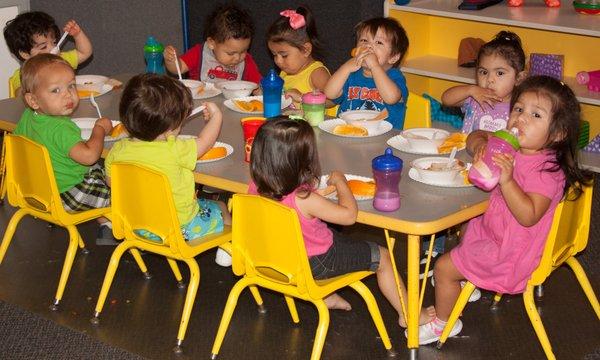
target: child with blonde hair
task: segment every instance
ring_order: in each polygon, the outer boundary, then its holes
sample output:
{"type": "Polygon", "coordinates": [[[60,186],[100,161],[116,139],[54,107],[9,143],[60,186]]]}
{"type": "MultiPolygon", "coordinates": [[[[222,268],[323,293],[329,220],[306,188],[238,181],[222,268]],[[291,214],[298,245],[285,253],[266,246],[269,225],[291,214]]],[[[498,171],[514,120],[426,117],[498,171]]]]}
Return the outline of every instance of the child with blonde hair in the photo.
{"type": "MultiPolygon", "coordinates": [[[[326,222],[341,225],[351,225],[355,223],[358,211],[356,201],[343,174],[334,170],[329,176],[327,183],[336,187],[338,202],[333,202],[323,196],[316,190],[321,174],[315,135],[313,129],[306,121],[290,119],[284,116],[270,120],[260,127],[254,140],[251,153],[250,170],[252,180],[248,192],[272,199],[292,208],[297,212],[313,276],[317,281],[356,271],[375,271],[380,290],[397,312],[400,326],[406,327],[406,321],[402,313],[399,297],[389,253],[386,249],[368,241],[348,241],[344,236],[327,226],[326,222]]],[[[350,304],[340,296],[334,293],[324,299],[329,309],[351,310],[350,304]]],[[[434,308],[422,309],[419,323],[427,323],[435,316],[434,308]]],[[[406,289],[401,282],[401,291],[406,299],[406,289]]]]}
{"type": "Polygon", "coordinates": [[[408,91],[405,78],[398,67],[408,48],[409,42],[405,31],[397,21],[391,18],[374,18],[359,23],[355,28],[357,40],[356,46],[357,50],[356,55],[343,64],[330,78],[325,88],[325,95],[335,103],[340,105],[338,113],[350,110],[363,110],[388,111],[388,120],[397,129],[403,129],[408,91]]]}
{"type": "Polygon", "coordinates": [[[260,82],[261,74],[254,60],[248,51],[254,31],[254,27],[248,12],[230,4],[218,8],[212,13],[207,22],[205,43],[194,45],[178,59],[175,48],[171,45],[167,46],[164,51],[165,64],[168,71],[177,75],[176,61],[178,61],[182,73],[188,73],[189,79],[211,82],[215,82],[227,80],[244,80],[256,83],[260,82]]]}
{"type": "MultiPolygon", "coordinates": [[[[20,61],[24,61],[38,54],[50,53],[55,46],[60,36],[60,31],[53,18],[44,12],[34,11],[20,14],[15,18],[7,22],[4,31],[4,37],[8,47],[13,55],[20,61]]],[[[75,49],[68,51],[60,52],[59,56],[66,60],[73,69],[77,69],[78,65],[87,60],[92,54],[92,44],[77,22],[70,20],[64,26],[63,31],[72,36],[75,43],[75,49]]],[[[15,93],[10,96],[16,96],[21,85],[20,72],[18,68],[9,79],[10,87],[15,93]]]]}
{"type": "MultiPolygon", "coordinates": [[[[81,136],[81,129],[69,118],[80,103],[75,83],[75,74],[69,63],[59,56],[45,53],[33,56],[24,63],[22,70],[22,92],[28,108],[23,112],[14,133],[28,138],[45,146],[49,154],[62,204],[67,211],[75,212],[110,206],[110,190],[106,182],[103,168],[97,163],[103,151],[104,139],[112,130],[112,122],[106,118],[96,120],[89,139],[85,142],[81,136]]],[[[103,219],[104,226],[100,228],[97,245],[115,244],[110,229],[110,224],[103,219]]]]}
{"type": "MultiPolygon", "coordinates": [[[[561,82],[553,78],[545,76],[535,76],[525,80],[513,91],[508,129],[517,129],[520,148],[514,157],[508,154],[497,154],[492,158],[501,169],[499,185],[491,192],[488,208],[484,214],[470,221],[459,245],[437,261],[434,272],[436,282],[435,291],[437,316],[432,322],[419,326],[419,344],[427,344],[438,340],[461,290],[460,282],[466,279],[478,287],[506,294],[514,294],[523,292],[532,273],[539,263],[552,222],[555,209],[559,202],[573,199],[564,199],[570,187],[578,197],[581,193],[583,186],[588,184],[591,178],[590,174],[580,169],[576,157],[580,115],[580,106],[572,90],[561,82]]],[[[456,336],[462,330],[462,322],[458,319],[449,336],[456,336]]]]}
{"type": "MultiPolygon", "coordinates": [[[[164,173],[169,181],[183,237],[188,240],[223,231],[223,225],[231,224],[231,218],[224,204],[209,200],[195,198],[194,170],[198,159],[212,148],[219,134],[222,123],[222,115],[217,105],[209,102],[204,104],[206,108],[203,113],[208,122],[196,137],[184,138],[178,136],[182,127],[189,118],[193,106],[191,93],[181,82],[165,75],[143,74],[134,77],[126,84],[119,105],[119,115],[130,137],[119,141],[112,147],[106,159],[106,167],[109,178],[111,172],[110,167],[113,162],[124,161],[141,164],[164,173]]],[[[139,235],[154,240],[159,240],[158,236],[144,229],[135,229],[139,235]]]]}

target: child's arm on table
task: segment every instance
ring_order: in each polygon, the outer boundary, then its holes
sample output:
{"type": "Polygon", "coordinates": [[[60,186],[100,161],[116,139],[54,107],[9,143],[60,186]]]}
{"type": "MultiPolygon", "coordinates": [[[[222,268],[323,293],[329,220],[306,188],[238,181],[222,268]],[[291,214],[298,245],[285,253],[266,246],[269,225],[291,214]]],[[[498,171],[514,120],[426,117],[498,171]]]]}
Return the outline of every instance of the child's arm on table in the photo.
{"type": "Polygon", "coordinates": [[[460,85],[447,89],[442,95],[442,103],[446,106],[461,106],[468,97],[472,97],[480,106],[483,110],[484,104],[487,104],[491,109],[495,103],[503,101],[501,100],[503,99],[495,95],[494,91],[490,89],[486,89],[476,85],[460,85]]]}
{"type": "Polygon", "coordinates": [[[350,74],[360,69],[361,67],[359,62],[358,64],[356,58],[351,58],[338,69],[329,79],[324,89],[324,93],[328,99],[336,99],[342,95],[344,85],[350,74]]]}
{"type": "Polygon", "coordinates": [[[306,199],[297,198],[296,203],[298,207],[304,215],[315,217],[327,222],[343,225],[351,225],[355,223],[358,211],[356,200],[348,187],[347,182],[343,174],[338,171],[332,171],[326,184],[335,186],[337,191],[338,202],[337,204],[312,191],[306,199]]]}
{"type": "Polygon", "coordinates": [[[187,73],[189,70],[187,64],[178,57],[176,49],[172,45],[168,45],[164,50],[163,54],[165,61],[165,65],[168,71],[174,74],[177,74],[177,69],[175,61],[179,62],[181,73],[187,73]]]}
{"type": "Polygon", "coordinates": [[[371,51],[367,50],[358,55],[357,58],[360,63],[364,61],[366,65],[370,70],[374,80],[377,89],[383,101],[387,104],[393,105],[402,99],[402,93],[394,81],[388,76],[386,71],[379,63],[375,54],[371,51]]]}
{"type": "Polygon", "coordinates": [[[200,157],[213,147],[217,139],[221,129],[222,123],[222,113],[215,103],[211,102],[207,102],[202,104],[206,107],[203,111],[204,118],[207,122],[199,134],[196,140],[197,144],[197,157],[200,157]]]}
{"type": "Polygon", "coordinates": [[[112,124],[110,120],[104,117],[96,120],[96,122],[92,130],[90,138],[84,142],[82,141],[74,145],[69,152],[69,157],[75,161],[83,165],[91,165],[97,162],[101,155],[103,150],[104,140],[105,136],[109,134],[112,130],[112,124]]]}
{"type": "Polygon", "coordinates": [[[73,37],[75,44],[75,49],[77,53],[78,59],[78,64],[80,64],[87,60],[92,54],[93,48],[91,42],[87,36],[76,21],[72,20],[69,20],[62,31],[67,32],[73,37]]]}
{"type": "Polygon", "coordinates": [[[551,203],[551,199],[536,193],[525,193],[513,178],[514,158],[508,154],[498,154],[493,157],[494,162],[501,168],[501,172],[499,184],[503,196],[509,209],[518,222],[525,227],[530,227],[534,225],[538,222],[548,209],[551,203]]]}

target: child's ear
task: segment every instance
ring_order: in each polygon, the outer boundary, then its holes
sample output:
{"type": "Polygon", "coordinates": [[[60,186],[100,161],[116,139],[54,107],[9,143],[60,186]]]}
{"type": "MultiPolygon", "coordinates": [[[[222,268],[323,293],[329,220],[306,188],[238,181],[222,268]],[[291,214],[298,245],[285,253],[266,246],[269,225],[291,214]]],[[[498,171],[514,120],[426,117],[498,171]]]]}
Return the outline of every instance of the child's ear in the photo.
{"type": "Polygon", "coordinates": [[[388,63],[393,65],[394,64],[401,58],[401,54],[397,54],[393,56],[388,60],[388,63]]]}
{"type": "Polygon", "coordinates": [[[208,37],[206,40],[207,46],[208,44],[209,49],[214,50],[216,42],[215,41],[212,37],[208,37]]]}
{"type": "Polygon", "coordinates": [[[30,92],[28,92],[24,94],[24,98],[28,106],[34,110],[40,109],[39,108],[39,104],[38,104],[36,96],[30,92]]]}
{"type": "Polygon", "coordinates": [[[306,42],[305,44],[304,42],[303,49],[304,49],[303,51],[304,55],[308,57],[309,56],[312,54],[312,50],[313,48],[312,43],[308,42],[306,42]]]}
{"type": "Polygon", "coordinates": [[[518,73],[516,77],[516,85],[518,85],[524,80],[527,78],[528,74],[526,71],[522,71],[518,73]]]}

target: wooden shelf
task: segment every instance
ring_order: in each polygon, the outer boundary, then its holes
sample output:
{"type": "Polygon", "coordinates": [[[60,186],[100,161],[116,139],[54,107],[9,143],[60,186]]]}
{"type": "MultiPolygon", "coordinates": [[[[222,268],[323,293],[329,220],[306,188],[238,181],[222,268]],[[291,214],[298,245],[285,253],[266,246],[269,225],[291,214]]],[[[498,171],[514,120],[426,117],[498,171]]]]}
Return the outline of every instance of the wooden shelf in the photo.
{"type": "Polygon", "coordinates": [[[387,17],[390,9],[399,11],[430,15],[504,25],[536,29],[596,37],[600,37],[600,21],[599,16],[578,14],[573,8],[570,1],[563,0],[561,8],[547,8],[542,1],[530,1],[522,7],[512,8],[503,3],[480,10],[474,11],[458,10],[458,5],[463,1],[457,0],[412,0],[408,5],[400,6],[386,1],[384,5],[384,11],[387,17]]]}
{"type": "MultiPolygon", "coordinates": [[[[456,59],[438,56],[429,55],[405,60],[401,70],[405,73],[446,80],[469,84],[475,84],[475,68],[458,67],[456,59]]],[[[579,85],[573,77],[566,77],[564,81],[575,93],[578,99],[582,103],[600,106],[600,92],[589,92],[586,86],[579,85]]]]}

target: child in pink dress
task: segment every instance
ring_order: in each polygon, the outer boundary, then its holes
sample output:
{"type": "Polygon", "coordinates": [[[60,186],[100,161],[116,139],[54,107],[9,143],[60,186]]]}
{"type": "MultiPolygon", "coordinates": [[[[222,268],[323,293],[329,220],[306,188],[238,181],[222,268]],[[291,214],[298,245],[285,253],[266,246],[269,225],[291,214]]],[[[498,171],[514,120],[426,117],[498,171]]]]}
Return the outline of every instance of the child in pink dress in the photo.
{"type": "MultiPolygon", "coordinates": [[[[557,80],[546,76],[536,76],[528,79],[515,89],[511,102],[511,111],[507,128],[518,128],[520,149],[514,157],[507,154],[495,155],[494,160],[502,171],[499,185],[491,193],[488,208],[484,214],[470,221],[460,244],[448,254],[438,260],[435,267],[436,319],[419,327],[419,344],[427,344],[438,340],[461,290],[460,281],[467,280],[479,287],[497,292],[512,294],[523,292],[532,273],[538,265],[553,218],[555,208],[564,197],[568,188],[573,187],[577,196],[581,193],[581,188],[588,180],[590,175],[579,169],[576,157],[580,112],[579,104],[570,88],[557,80]]],[[[462,330],[462,322],[458,319],[449,336],[454,336],[462,330]]]]}

